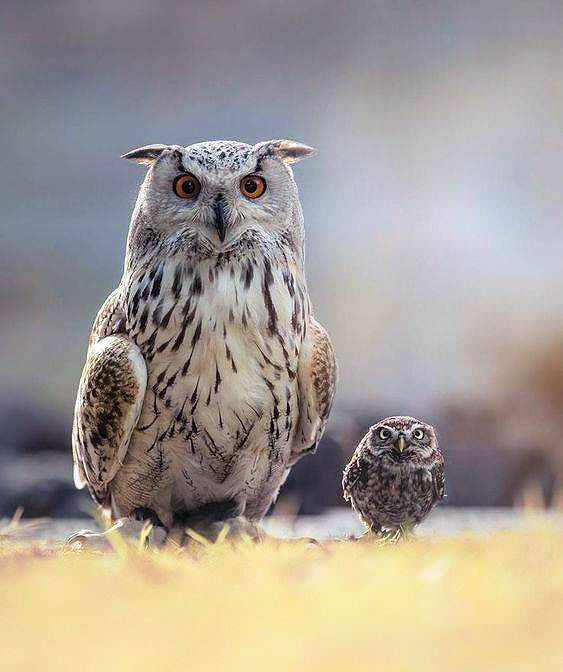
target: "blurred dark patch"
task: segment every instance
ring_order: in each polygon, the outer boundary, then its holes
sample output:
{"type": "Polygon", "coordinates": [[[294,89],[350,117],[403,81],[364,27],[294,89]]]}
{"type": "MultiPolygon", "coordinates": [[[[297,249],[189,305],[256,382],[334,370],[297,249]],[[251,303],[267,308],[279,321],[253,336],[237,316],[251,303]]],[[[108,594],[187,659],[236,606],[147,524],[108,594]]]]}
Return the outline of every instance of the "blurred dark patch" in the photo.
{"type": "Polygon", "coordinates": [[[325,435],[319,446],[317,454],[305,457],[293,468],[283,489],[281,496],[285,498],[289,497],[296,502],[293,513],[297,515],[312,515],[321,513],[325,508],[338,506],[342,505],[341,485],[342,471],[346,457],[339,443],[329,435],[325,435]]]}
{"type": "Polygon", "coordinates": [[[22,401],[21,403],[0,404],[0,445],[13,447],[18,453],[25,454],[40,452],[68,452],[70,445],[70,428],[65,426],[62,420],[31,404],[22,401]]]}
{"type": "Polygon", "coordinates": [[[72,481],[72,472],[70,452],[65,454],[59,451],[34,453],[27,453],[12,447],[2,446],[0,454],[0,516],[11,517],[18,507],[23,507],[25,517],[82,517],[92,507],[87,493],[76,490],[72,481]]]}
{"type": "Polygon", "coordinates": [[[557,495],[558,477],[559,470],[554,457],[540,447],[531,447],[524,450],[518,457],[508,478],[506,497],[511,504],[525,504],[527,492],[531,489],[537,488],[538,493],[545,504],[549,507],[553,506],[557,495]]]}
{"type": "Polygon", "coordinates": [[[91,505],[87,494],[75,489],[72,480],[72,468],[70,442],[70,430],[61,419],[27,402],[0,404],[0,516],[11,516],[19,506],[23,507],[25,517],[73,517],[82,516],[91,505]]]}

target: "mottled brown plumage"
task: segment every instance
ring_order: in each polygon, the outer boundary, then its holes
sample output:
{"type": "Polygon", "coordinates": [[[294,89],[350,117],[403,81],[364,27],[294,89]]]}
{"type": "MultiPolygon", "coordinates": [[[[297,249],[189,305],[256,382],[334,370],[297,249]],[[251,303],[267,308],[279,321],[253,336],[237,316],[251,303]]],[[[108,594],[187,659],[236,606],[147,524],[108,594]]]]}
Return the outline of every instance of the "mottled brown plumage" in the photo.
{"type": "Polygon", "coordinates": [[[359,444],[344,472],[342,484],[345,499],[350,502],[370,531],[377,533],[386,532],[404,534],[411,530],[427,516],[436,503],[445,496],[445,482],[444,463],[433,427],[417,419],[405,416],[388,417],[371,427],[359,444]]]}
{"type": "Polygon", "coordinates": [[[287,141],[272,141],[253,146],[230,142],[212,142],[186,147],[158,145],[140,148],[125,157],[150,165],[131,220],[124,274],[120,284],[103,305],[94,324],[76,406],[73,436],[76,484],[88,486],[94,498],[117,518],[148,517],[168,530],[190,526],[194,520],[236,518],[258,523],[274,500],[293,463],[315,448],[324,430],[334,394],[336,367],[330,339],[312,315],[303,265],[303,221],[297,190],[289,164],[310,153],[310,148],[287,141]],[[197,197],[175,192],[178,175],[195,175],[197,197]],[[250,198],[259,178],[267,185],[263,195],[250,198]]]}

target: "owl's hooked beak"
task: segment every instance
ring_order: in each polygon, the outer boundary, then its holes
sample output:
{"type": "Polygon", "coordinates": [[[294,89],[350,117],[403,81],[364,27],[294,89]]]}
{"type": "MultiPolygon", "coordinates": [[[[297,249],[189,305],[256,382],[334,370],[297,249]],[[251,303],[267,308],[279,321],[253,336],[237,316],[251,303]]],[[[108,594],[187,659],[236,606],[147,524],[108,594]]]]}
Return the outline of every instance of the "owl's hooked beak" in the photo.
{"type": "Polygon", "coordinates": [[[397,438],[396,447],[400,454],[401,453],[403,452],[407,444],[405,435],[401,433],[397,438]]]}
{"type": "Polygon", "coordinates": [[[226,206],[223,195],[218,195],[213,206],[214,212],[214,225],[221,243],[225,241],[227,225],[227,219],[226,206]]]}

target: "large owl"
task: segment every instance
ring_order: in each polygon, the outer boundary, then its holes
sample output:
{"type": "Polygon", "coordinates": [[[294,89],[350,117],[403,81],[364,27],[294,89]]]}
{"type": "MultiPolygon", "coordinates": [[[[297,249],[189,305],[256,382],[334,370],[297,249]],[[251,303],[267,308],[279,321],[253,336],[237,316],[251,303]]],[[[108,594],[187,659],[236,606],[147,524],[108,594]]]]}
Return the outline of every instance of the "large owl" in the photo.
{"type": "Polygon", "coordinates": [[[310,155],[313,149],[293,141],[275,140],[252,145],[229,141],[206,142],[187,146],[150,145],[125,153],[124,158],[149,166],[131,218],[123,278],[104,303],[94,323],[75,407],[73,434],[74,475],[77,488],[87,485],[94,499],[116,519],[150,520],[170,534],[210,522],[258,523],[270,507],[293,464],[316,447],[326,425],[335,389],[336,363],[326,330],[313,318],[304,271],[304,233],[302,209],[290,164],[310,155]]]}

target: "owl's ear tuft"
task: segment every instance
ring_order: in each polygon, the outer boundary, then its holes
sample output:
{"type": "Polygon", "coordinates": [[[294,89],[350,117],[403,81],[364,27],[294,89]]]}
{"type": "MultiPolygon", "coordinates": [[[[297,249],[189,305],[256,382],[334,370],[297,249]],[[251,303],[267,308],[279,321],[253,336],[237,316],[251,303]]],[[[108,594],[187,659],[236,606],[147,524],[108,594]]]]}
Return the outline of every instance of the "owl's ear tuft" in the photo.
{"type": "Polygon", "coordinates": [[[130,151],[122,155],[121,158],[133,161],[140,164],[148,165],[152,164],[169,145],[161,144],[153,144],[151,145],[147,145],[130,151]]]}
{"type": "Polygon", "coordinates": [[[256,146],[261,156],[265,156],[269,154],[274,154],[286,164],[289,165],[297,162],[310,156],[316,152],[315,149],[307,145],[292,140],[282,139],[277,140],[272,140],[261,143],[256,146]]]}

